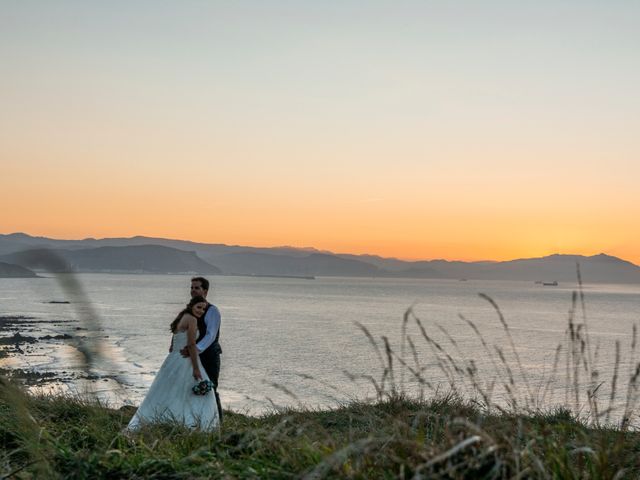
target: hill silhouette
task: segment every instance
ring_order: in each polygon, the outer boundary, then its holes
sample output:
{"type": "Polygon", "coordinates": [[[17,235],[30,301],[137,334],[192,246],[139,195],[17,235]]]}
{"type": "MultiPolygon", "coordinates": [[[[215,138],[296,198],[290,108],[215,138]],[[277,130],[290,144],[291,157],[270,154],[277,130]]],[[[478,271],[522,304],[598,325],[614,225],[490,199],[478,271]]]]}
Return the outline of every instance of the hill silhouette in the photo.
{"type": "Polygon", "coordinates": [[[8,263],[0,262],[0,278],[30,278],[37,277],[36,273],[29,269],[22,266],[8,263]]]}
{"type": "Polygon", "coordinates": [[[538,258],[530,258],[499,262],[495,261],[468,262],[440,260],[408,261],[371,255],[336,254],[307,248],[281,247],[272,248],[202,243],[180,240],[144,237],[66,240],[35,237],[21,233],[0,236],[0,261],[17,264],[30,268],[39,268],[17,255],[22,251],[36,248],[54,248],[67,261],[69,269],[80,271],[133,271],[159,273],[195,272],[213,274],[324,276],[355,276],[439,279],[500,280],[554,282],[575,282],[578,263],[585,282],[600,283],[640,283],[640,267],[623,259],[604,254],[589,256],[556,254],[538,258]]]}
{"type": "MultiPolygon", "coordinates": [[[[187,273],[218,274],[222,273],[220,269],[202,260],[195,253],[158,245],[138,245],[118,247],[103,247],[72,250],[68,249],[50,249],[62,259],[60,271],[79,272],[126,272],[149,273],[187,273]]],[[[9,262],[29,268],[42,269],[47,267],[41,260],[42,249],[30,249],[1,256],[0,260],[9,262]]]]}

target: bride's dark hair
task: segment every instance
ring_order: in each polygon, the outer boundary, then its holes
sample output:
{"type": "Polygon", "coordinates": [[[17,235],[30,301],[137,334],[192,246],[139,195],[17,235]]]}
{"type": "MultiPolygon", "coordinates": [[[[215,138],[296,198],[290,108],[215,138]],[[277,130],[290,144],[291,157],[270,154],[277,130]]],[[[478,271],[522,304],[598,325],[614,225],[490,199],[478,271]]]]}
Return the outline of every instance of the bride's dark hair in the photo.
{"type": "Polygon", "coordinates": [[[179,312],[177,316],[170,325],[170,329],[172,333],[175,333],[176,328],[179,322],[186,312],[192,314],[192,309],[196,304],[201,303],[206,303],[206,299],[201,296],[196,296],[191,298],[190,302],[186,306],[186,308],[179,312]]]}

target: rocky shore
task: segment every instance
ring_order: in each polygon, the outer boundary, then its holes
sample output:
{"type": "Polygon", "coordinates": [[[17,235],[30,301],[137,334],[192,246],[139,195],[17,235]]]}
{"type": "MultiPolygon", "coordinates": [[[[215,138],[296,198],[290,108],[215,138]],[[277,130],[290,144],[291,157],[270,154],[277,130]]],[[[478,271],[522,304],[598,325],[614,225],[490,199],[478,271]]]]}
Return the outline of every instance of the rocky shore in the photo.
{"type": "Polygon", "coordinates": [[[51,321],[38,319],[28,316],[9,316],[0,316],[0,375],[10,378],[28,387],[40,387],[48,385],[54,387],[84,380],[97,380],[97,377],[75,367],[73,362],[66,362],[59,364],[56,360],[62,350],[66,356],[73,358],[77,353],[77,342],[82,339],[85,328],[73,325],[74,320],[63,320],[51,321]],[[58,330],[71,331],[75,333],[43,334],[42,325],[58,330]]]}

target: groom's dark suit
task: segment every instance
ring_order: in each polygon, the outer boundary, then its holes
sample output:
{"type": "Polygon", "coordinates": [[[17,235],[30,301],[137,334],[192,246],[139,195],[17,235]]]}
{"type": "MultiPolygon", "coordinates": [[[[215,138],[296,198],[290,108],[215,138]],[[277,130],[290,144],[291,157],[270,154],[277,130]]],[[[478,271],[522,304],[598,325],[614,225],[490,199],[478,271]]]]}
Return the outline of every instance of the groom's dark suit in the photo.
{"type": "Polygon", "coordinates": [[[216,306],[212,304],[208,304],[206,311],[198,320],[198,328],[199,334],[196,343],[201,346],[199,342],[207,335],[207,329],[217,327],[217,331],[211,344],[206,346],[199,354],[202,365],[206,372],[214,387],[214,393],[219,414],[220,420],[222,422],[222,411],[220,399],[218,392],[218,383],[221,364],[221,356],[222,350],[219,342],[220,336],[221,317],[219,311],[216,306]]]}

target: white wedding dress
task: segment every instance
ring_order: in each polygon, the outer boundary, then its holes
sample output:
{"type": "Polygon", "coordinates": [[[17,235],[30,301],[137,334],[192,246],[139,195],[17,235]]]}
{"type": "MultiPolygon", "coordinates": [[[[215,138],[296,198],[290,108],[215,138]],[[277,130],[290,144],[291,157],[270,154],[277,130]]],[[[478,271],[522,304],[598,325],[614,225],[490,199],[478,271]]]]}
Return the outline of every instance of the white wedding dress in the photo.
{"type": "MultiPolygon", "coordinates": [[[[214,393],[210,392],[205,395],[197,395],[192,392],[192,388],[196,383],[192,373],[192,363],[190,358],[183,358],[179,351],[187,345],[187,331],[173,334],[173,348],[164,361],[143,401],[128,425],[127,430],[132,431],[138,430],[142,424],[154,422],[177,422],[193,428],[209,431],[217,429],[219,425],[219,418],[214,393]]],[[[199,367],[204,379],[209,379],[198,358],[199,367]]]]}

